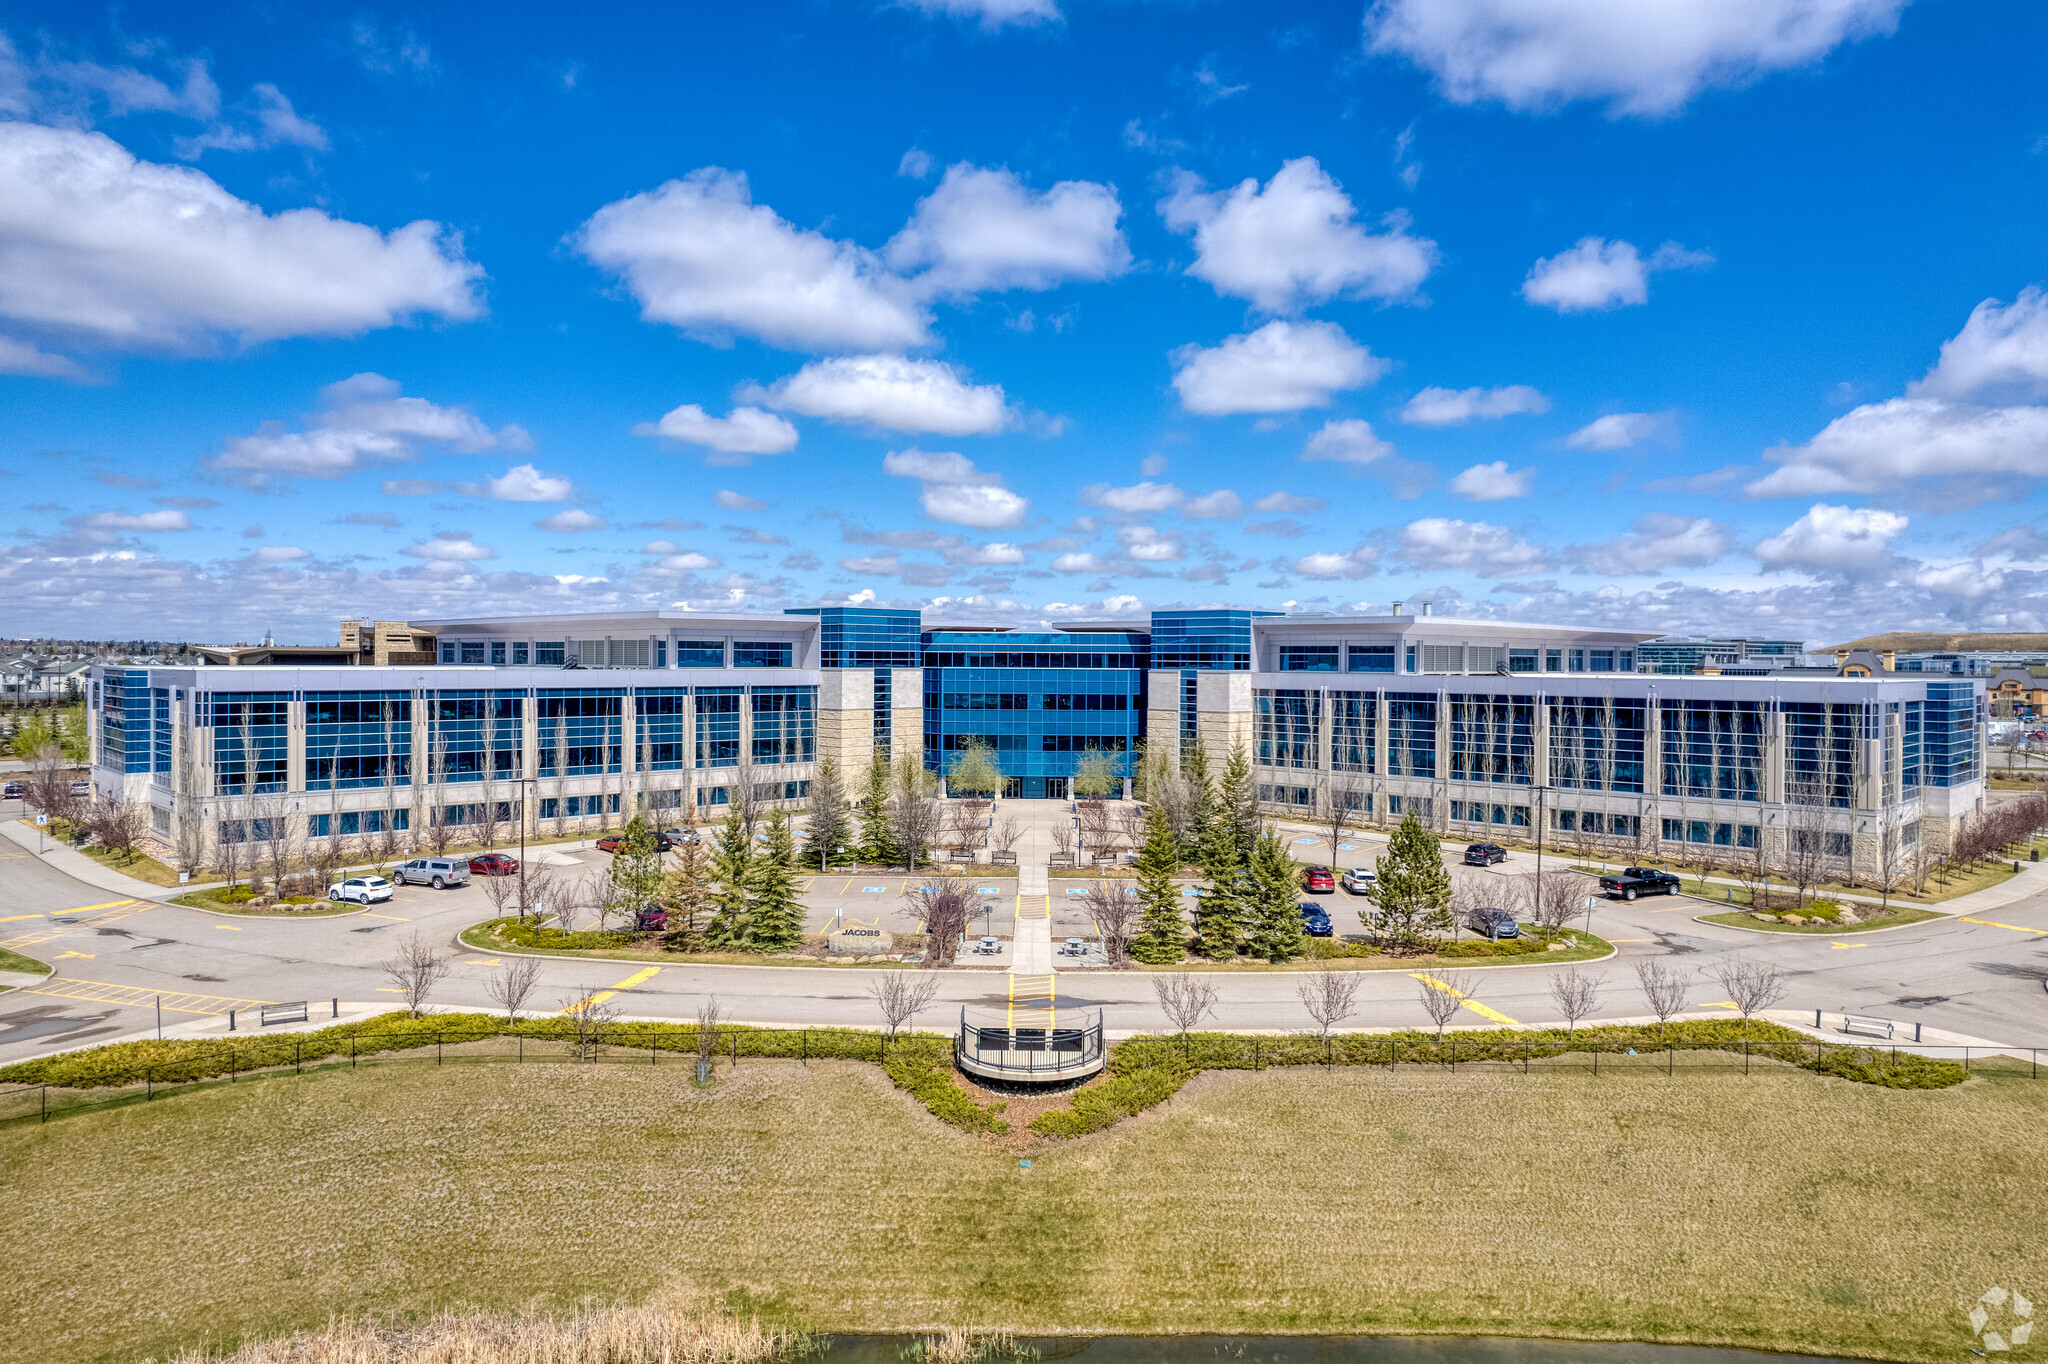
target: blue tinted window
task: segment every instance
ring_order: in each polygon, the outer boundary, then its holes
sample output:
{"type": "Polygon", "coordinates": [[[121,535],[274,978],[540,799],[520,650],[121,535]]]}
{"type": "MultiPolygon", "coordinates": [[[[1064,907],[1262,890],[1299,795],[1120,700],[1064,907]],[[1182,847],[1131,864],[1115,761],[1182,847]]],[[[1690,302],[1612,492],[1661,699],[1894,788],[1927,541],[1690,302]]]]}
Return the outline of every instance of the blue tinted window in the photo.
{"type": "Polygon", "coordinates": [[[735,767],[739,759],[742,688],[725,688],[698,688],[694,696],[697,721],[694,765],[699,768],[735,767]]]}
{"type": "Polygon", "coordinates": [[[410,693],[394,691],[362,692],[307,692],[306,697],[306,750],[307,790],[319,791],[409,784],[412,747],[412,700],[410,693]]]}
{"type": "Polygon", "coordinates": [[[1382,673],[1396,672],[1394,644],[1380,645],[1351,645],[1347,651],[1347,670],[1351,672],[1382,673]]]}
{"type": "Polygon", "coordinates": [[[784,643],[758,643],[736,642],[733,647],[733,666],[737,668],[758,667],[787,668],[791,666],[792,645],[784,643]]]}
{"type": "Polygon", "coordinates": [[[539,691],[536,702],[541,777],[609,774],[622,771],[622,712],[624,692],[614,688],[539,691]]]}
{"type": "Polygon", "coordinates": [[[1336,645],[1282,645],[1279,649],[1279,670],[1285,672],[1334,672],[1339,670],[1340,647],[1336,645]]]}
{"type": "Polygon", "coordinates": [[[683,640],[676,643],[676,666],[684,668],[724,668],[724,643],[718,640],[702,641],[683,640]]]}
{"type": "Polygon", "coordinates": [[[811,686],[768,686],[751,688],[751,735],[750,751],[754,762],[764,764],[810,762],[815,757],[814,738],[816,688],[811,686]]]}
{"type": "Polygon", "coordinates": [[[288,763],[287,759],[289,692],[266,693],[214,693],[202,703],[201,714],[214,730],[214,769],[216,794],[243,795],[280,792],[286,789],[288,763]]]}
{"type": "Polygon", "coordinates": [[[687,688],[669,689],[638,689],[635,695],[636,725],[636,770],[647,771],[675,770],[689,766],[688,745],[690,698],[687,688]]]}

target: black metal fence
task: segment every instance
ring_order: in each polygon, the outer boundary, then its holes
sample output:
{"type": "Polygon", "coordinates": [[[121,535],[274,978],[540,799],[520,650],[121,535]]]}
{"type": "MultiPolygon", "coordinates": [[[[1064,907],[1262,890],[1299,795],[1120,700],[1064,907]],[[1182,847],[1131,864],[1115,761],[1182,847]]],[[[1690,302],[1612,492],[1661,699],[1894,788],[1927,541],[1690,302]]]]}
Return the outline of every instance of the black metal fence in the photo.
{"type": "Polygon", "coordinates": [[[962,1069],[979,1076],[1029,1082],[1035,1079],[1055,1080],[1089,1073],[1102,1067],[1106,1048],[1103,1014],[1099,1008],[1092,1023],[1079,1027],[1012,1026],[1008,1020],[999,1025],[970,1022],[963,1007],[955,1040],[955,1056],[962,1069]]]}

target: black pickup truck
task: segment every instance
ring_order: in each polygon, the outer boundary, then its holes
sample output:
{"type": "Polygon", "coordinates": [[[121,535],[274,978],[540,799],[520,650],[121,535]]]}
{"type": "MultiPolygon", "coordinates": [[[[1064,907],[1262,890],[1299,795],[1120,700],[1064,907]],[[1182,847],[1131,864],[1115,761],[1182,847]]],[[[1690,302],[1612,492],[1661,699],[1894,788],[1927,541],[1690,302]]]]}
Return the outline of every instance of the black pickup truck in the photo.
{"type": "Polygon", "coordinates": [[[1625,901],[1632,901],[1643,895],[1680,893],[1681,879],[1670,873],[1652,868],[1628,867],[1617,876],[1606,876],[1599,879],[1601,891],[1610,897],[1618,896],[1625,901]]]}

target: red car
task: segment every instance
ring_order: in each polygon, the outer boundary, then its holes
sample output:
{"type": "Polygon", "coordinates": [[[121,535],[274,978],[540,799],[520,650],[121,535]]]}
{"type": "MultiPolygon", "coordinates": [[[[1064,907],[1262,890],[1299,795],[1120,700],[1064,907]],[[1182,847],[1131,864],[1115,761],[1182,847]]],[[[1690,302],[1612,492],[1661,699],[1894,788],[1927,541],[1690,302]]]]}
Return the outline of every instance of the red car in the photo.
{"type": "Polygon", "coordinates": [[[1303,888],[1310,893],[1334,893],[1336,887],[1333,875],[1329,868],[1320,866],[1310,866],[1305,869],[1302,875],[1303,888]]]}
{"type": "Polygon", "coordinates": [[[497,853],[485,853],[469,859],[469,869],[473,875],[499,876],[517,874],[520,865],[516,858],[497,853]]]}

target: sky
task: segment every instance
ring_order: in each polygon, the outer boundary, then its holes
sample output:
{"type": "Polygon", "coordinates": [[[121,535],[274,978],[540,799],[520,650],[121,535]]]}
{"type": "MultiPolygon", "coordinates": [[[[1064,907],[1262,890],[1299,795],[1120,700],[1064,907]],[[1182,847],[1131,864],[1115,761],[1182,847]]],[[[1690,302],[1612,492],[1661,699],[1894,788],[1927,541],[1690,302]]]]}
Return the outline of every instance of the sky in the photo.
{"type": "Polygon", "coordinates": [[[1885,629],[2048,630],[2048,76],[2048,6],[1992,0],[1265,0],[762,0],[744,5],[292,5],[0,4],[0,565],[0,635],[332,642],[338,618],[680,607],[720,613],[861,602],[925,607],[929,619],[1060,623],[1215,604],[1358,613],[1429,601],[1440,614],[1834,642],[1885,629]]]}

